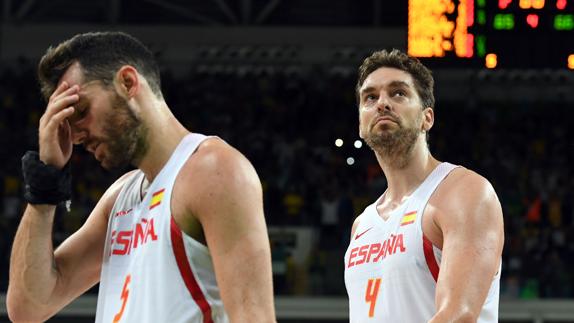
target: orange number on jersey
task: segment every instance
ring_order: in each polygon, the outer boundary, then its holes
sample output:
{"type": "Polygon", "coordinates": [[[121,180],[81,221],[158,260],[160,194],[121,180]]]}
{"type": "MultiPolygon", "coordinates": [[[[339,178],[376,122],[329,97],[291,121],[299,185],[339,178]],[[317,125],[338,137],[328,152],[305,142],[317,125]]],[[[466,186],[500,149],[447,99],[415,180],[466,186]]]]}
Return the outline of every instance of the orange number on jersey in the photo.
{"type": "Polygon", "coordinates": [[[124,284],[121,296],[122,303],[120,311],[116,314],[115,314],[114,318],[113,323],[115,323],[119,322],[123,315],[124,310],[129,296],[129,291],[128,286],[131,280],[131,275],[127,275],[124,284]]]}
{"type": "Polygon", "coordinates": [[[379,291],[381,280],[381,278],[377,278],[375,279],[369,279],[366,291],[365,300],[368,303],[370,303],[369,313],[369,317],[373,317],[376,303],[379,291]]]}

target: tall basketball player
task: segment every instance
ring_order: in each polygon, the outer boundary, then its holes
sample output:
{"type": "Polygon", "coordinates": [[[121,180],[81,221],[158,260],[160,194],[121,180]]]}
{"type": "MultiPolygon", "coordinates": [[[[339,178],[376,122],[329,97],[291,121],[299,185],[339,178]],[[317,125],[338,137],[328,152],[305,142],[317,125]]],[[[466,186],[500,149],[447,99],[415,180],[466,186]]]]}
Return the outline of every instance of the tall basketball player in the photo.
{"type": "Polygon", "coordinates": [[[355,220],[352,230],[351,242],[345,255],[345,281],[350,303],[350,322],[401,322],[410,323],[433,322],[498,322],[499,280],[504,235],[502,212],[496,193],[488,181],[471,170],[436,160],[428,150],[427,134],[434,124],[433,78],[430,71],[417,60],[397,50],[376,52],[366,59],[359,69],[359,77],[356,90],[359,104],[359,134],[373,150],[388,182],[387,190],[355,220]]]}
{"type": "Polygon", "coordinates": [[[10,318],[14,321],[44,321],[95,284],[100,282],[96,322],[275,322],[274,316],[270,248],[262,209],[262,192],[257,174],[246,158],[219,138],[189,132],[173,115],[164,100],[160,87],[159,69],[150,51],[139,41],[123,32],[80,34],[48,50],[39,63],[39,77],[44,95],[48,103],[39,125],[39,153],[28,152],[23,159],[23,169],[28,203],[13,244],[7,305],[10,318]],[[104,194],[83,226],[53,251],[51,235],[56,205],[70,198],[70,160],[73,144],[83,144],[105,168],[121,167],[130,164],[138,168],[122,176],[104,194]]]}

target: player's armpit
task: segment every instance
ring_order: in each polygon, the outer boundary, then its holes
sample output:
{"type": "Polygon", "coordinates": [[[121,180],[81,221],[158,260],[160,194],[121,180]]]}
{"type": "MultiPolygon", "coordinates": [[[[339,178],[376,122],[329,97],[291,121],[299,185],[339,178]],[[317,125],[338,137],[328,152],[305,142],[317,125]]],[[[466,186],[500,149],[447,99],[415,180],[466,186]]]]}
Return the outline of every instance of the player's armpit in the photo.
{"type": "Polygon", "coordinates": [[[443,234],[442,256],[436,292],[436,301],[437,315],[429,322],[451,322],[460,319],[475,322],[479,315],[495,275],[499,269],[504,239],[503,220],[501,207],[495,192],[490,183],[482,177],[468,170],[461,170],[445,179],[445,187],[441,188],[439,200],[436,205],[437,210],[434,217],[443,234]]]}

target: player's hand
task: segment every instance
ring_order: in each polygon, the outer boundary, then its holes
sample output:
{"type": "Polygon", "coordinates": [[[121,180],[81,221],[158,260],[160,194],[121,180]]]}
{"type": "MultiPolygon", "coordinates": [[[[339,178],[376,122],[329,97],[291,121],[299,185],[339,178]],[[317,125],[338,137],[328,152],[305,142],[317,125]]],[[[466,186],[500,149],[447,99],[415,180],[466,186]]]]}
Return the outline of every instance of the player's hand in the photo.
{"type": "Polygon", "coordinates": [[[75,110],[72,105],[78,102],[79,98],[78,92],[80,88],[76,85],[70,87],[67,82],[62,82],[50,97],[46,110],[40,120],[39,125],[39,157],[42,162],[60,169],[64,167],[71,157],[73,145],[71,127],[67,118],[73,115],[75,110]]]}

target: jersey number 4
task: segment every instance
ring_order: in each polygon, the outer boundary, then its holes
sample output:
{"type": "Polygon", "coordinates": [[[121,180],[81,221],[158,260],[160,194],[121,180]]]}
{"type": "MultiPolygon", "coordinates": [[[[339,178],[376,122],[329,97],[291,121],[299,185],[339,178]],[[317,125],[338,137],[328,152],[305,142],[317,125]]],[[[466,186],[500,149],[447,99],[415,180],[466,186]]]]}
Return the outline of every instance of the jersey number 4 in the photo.
{"type": "Polygon", "coordinates": [[[370,318],[374,317],[375,306],[376,304],[379,291],[380,288],[381,278],[376,278],[372,279],[369,279],[368,282],[367,289],[366,287],[365,301],[370,304],[369,311],[369,316],[370,318]]]}
{"type": "Polygon", "coordinates": [[[122,303],[120,311],[116,314],[115,314],[114,318],[113,323],[116,323],[120,321],[123,315],[124,311],[129,295],[129,289],[128,287],[131,281],[131,275],[127,275],[125,279],[124,284],[122,291],[121,296],[122,303]]]}

